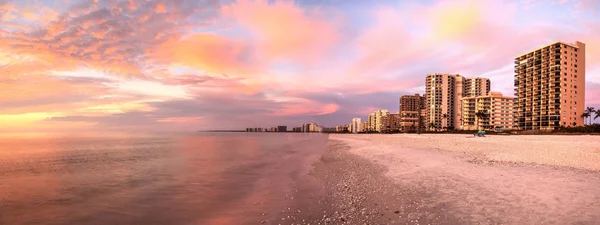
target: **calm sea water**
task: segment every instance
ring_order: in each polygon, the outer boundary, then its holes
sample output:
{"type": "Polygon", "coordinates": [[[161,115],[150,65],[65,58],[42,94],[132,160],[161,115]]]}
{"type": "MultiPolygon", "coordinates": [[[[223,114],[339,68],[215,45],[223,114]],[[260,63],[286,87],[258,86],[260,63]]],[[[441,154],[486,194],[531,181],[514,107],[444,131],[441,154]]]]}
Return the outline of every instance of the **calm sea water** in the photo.
{"type": "Polygon", "coordinates": [[[281,198],[298,175],[307,173],[311,162],[320,156],[327,141],[327,135],[314,134],[244,133],[200,133],[176,136],[70,137],[0,138],[0,224],[254,224],[261,221],[262,213],[284,207],[287,202],[281,198]]]}

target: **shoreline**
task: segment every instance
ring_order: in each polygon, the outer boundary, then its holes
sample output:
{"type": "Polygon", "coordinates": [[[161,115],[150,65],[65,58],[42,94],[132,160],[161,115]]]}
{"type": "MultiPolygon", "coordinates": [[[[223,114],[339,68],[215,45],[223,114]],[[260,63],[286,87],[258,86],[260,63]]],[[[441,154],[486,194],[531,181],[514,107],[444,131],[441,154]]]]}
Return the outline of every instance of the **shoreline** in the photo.
{"type": "Polygon", "coordinates": [[[302,198],[308,198],[297,202],[292,206],[302,210],[289,223],[283,219],[281,224],[439,224],[456,223],[460,220],[448,214],[446,205],[442,203],[437,207],[427,207],[419,204],[419,196],[425,194],[415,190],[406,189],[395,183],[386,176],[387,168],[360,156],[350,153],[351,147],[342,141],[330,140],[327,145],[327,149],[320,159],[313,164],[313,168],[306,176],[312,178],[314,183],[306,183],[302,186],[311,185],[313,192],[302,191],[296,196],[302,198]]]}
{"type": "Polygon", "coordinates": [[[523,136],[519,138],[498,136],[487,138],[466,138],[462,135],[444,136],[428,135],[330,135],[324,152],[317,158],[305,161],[310,169],[299,174],[290,185],[292,189],[290,202],[282,209],[271,214],[262,224],[596,224],[600,219],[600,164],[589,164],[600,160],[600,150],[594,146],[595,141],[572,143],[563,138],[549,137],[551,142],[546,144],[531,141],[540,137],[523,136]]]}

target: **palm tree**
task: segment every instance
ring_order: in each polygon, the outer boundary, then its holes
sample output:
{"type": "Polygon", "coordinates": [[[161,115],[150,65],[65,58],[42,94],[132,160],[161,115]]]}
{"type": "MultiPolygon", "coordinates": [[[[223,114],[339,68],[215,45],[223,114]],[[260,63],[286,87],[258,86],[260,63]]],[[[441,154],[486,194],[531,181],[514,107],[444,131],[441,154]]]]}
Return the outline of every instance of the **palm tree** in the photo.
{"type": "Polygon", "coordinates": [[[585,112],[581,114],[581,117],[584,118],[584,126],[585,124],[585,119],[592,116],[591,115],[591,114],[586,111],[588,110],[584,111],[585,112]]]}
{"type": "MultiPolygon", "coordinates": [[[[445,129],[446,128],[447,130],[448,126],[447,122],[448,114],[443,114],[442,117],[444,120],[446,125],[445,129]]],[[[443,126],[442,128],[444,128],[443,126]]]]}
{"type": "MultiPolygon", "coordinates": [[[[429,128],[436,128],[436,127],[435,123],[430,123],[429,126],[429,128]]],[[[436,130],[437,132],[437,129],[436,130]]]]}
{"type": "Polygon", "coordinates": [[[477,111],[475,114],[478,119],[477,122],[477,127],[479,130],[479,124],[481,120],[488,117],[488,115],[486,111],[477,111]]]}
{"type": "Polygon", "coordinates": [[[594,119],[600,118],[600,110],[596,110],[595,113],[594,119]]]}
{"type": "Polygon", "coordinates": [[[590,118],[590,122],[589,124],[593,123],[592,122],[592,118],[591,117],[594,112],[596,112],[595,108],[594,107],[590,107],[588,106],[584,112],[584,114],[587,113],[587,116],[585,116],[590,118]]]}

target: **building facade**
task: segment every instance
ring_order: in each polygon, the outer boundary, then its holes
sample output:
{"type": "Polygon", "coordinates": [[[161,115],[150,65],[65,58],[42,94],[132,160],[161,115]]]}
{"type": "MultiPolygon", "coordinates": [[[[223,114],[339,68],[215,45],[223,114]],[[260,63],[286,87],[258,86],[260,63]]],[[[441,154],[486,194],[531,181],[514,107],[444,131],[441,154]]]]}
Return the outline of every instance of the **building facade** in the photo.
{"type": "Polygon", "coordinates": [[[391,114],[391,113],[382,117],[382,125],[381,132],[391,133],[400,131],[400,114],[391,114]]]}
{"type": "Polygon", "coordinates": [[[464,85],[464,92],[463,97],[464,97],[487,96],[489,93],[491,89],[491,82],[488,78],[484,78],[477,77],[473,78],[466,78],[463,85],[464,85]]]}
{"type": "Polygon", "coordinates": [[[429,74],[426,78],[425,109],[425,118],[423,122],[424,127],[430,130],[451,129],[458,129],[461,125],[461,112],[462,112],[460,100],[464,97],[486,96],[490,91],[491,87],[490,79],[477,77],[471,78],[466,78],[458,74],[438,74],[429,74]]]}
{"type": "Polygon", "coordinates": [[[368,130],[370,131],[381,132],[383,123],[382,122],[382,117],[390,113],[389,112],[388,110],[378,110],[370,114],[368,120],[369,126],[368,130]]]}
{"type": "Polygon", "coordinates": [[[502,96],[502,94],[497,92],[491,92],[486,96],[465,97],[461,101],[462,108],[461,129],[466,130],[479,130],[502,129],[506,129],[510,130],[515,129],[514,122],[514,98],[510,97],[502,96]]]}
{"type": "Polygon", "coordinates": [[[361,127],[362,121],[361,123],[361,118],[353,118],[351,123],[350,130],[351,133],[355,133],[362,132],[361,127]]]}
{"type": "Polygon", "coordinates": [[[514,88],[515,92],[516,116],[515,122],[519,129],[528,130],[551,130],[563,126],[584,126],[583,114],[585,106],[585,69],[586,65],[585,58],[585,44],[581,42],[572,44],[559,41],[526,53],[515,58],[514,88]]]}
{"type": "Polygon", "coordinates": [[[368,130],[369,125],[367,121],[365,121],[361,123],[359,128],[359,132],[367,132],[368,130]]]}
{"type": "Polygon", "coordinates": [[[425,108],[425,97],[418,94],[413,95],[405,95],[400,97],[399,113],[400,117],[399,125],[399,129],[404,132],[416,131],[418,127],[425,128],[424,123],[419,123],[419,116],[421,115],[421,111],[425,108]]]}
{"type": "Polygon", "coordinates": [[[426,128],[433,130],[445,129],[454,127],[455,128],[460,126],[460,105],[458,104],[463,95],[464,89],[464,77],[458,74],[429,74],[426,78],[426,87],[425,100],[426,116],[423,121],[426,128]]]}

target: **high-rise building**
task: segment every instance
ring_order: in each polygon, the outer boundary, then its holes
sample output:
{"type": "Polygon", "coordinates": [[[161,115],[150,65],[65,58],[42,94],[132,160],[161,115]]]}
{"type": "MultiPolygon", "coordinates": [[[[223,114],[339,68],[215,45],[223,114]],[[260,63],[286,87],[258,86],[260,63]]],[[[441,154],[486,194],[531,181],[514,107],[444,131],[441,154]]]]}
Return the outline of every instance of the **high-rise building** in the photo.
{"type": "Polygon", "coordinates": [[[514,129],[514,107],[513,103],[514,99],[513,97],[507,97],[498,92],[491,92],[486,96],[482,96],[466,97],[461,100],[462,110],[461,117],[461,129],[466,130],[471,130],[492,129],[496,128],[505,129],[514,129]]]}
{"type": "Polygon", "coordinates": [[[351,123],[350,130],[351,133],[355,133],[362,132],[362,130],[360,128],[361,122],[361,118],[353,118],[351,123]]]}
{"type": "Polygon", "coordinates": [[[400,97],[400,103],[399,108],[400,120],[399,129],[405,132],[412,131],[416,131],[419,125],[424,129],[424,123],[419,124],[419,117],[421,113],[421,110],[425,108],[425,97],[418,94],[413,95],[405,95],[400,97]]]}
{"type": "Polygon", "coordinates": [[[389,114],[388,110],[377,110],[369,115],[368,124],[369,122],[369,131],[372,131],[381,132],[382,128],[382,117],[388,114],[389,114]]]}
{"type": "Polygon", "coordinates": [[[515,58],[515,71],[514,82],[515,88],[516,122],[519,129],[530,130],[551,130],[563,126],[580,126],[584,124],[582,116],[585,106],[585,44],[581,42],[572,44],[559,41],[526,53],[515,58]]]}
{"type": "Polygon", "coordinates": [[[400,114],[391,114],[391,113],[382,117],[382,126],[381,131],[384,132],[396,132],[400,130],[400,114]]]}
{"type": "Polygon", "coordinates": [[[491,83],[489,79],[485,78],[476,77],[474,78],[466,78],[464,82],[464,90],[463,97],[485,96],[488,95],[491,89],[491,83]]]}
{"type": "Polygon", "coordinates": [[[464,90],[464,77],[458,74],[429,74],[426,78],[426,89],[425,98],[426,116],[423,121],[425,126],[431,130],[444,129],[451,127],[459,127],[460,113],[460,107],[459,102],[462,97],[464,90]]]}
{"type": "Polygon", "coordinates": [[[431,130],[456,128],[460,127],[461,109],[460,101],[463,97],[467,97],[486,95],[490,92],[491,82],[486,78],[466,78],[458,74],[429,74],[426,78],[426,86],[425,101],[426,115],[423,121],[425,127],[431,130]]]}

